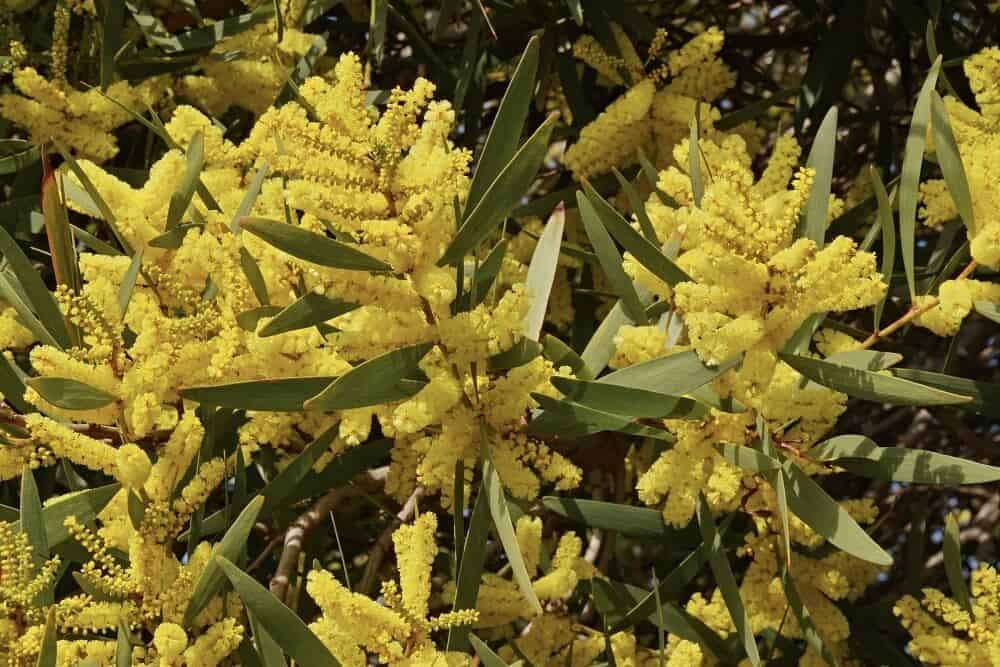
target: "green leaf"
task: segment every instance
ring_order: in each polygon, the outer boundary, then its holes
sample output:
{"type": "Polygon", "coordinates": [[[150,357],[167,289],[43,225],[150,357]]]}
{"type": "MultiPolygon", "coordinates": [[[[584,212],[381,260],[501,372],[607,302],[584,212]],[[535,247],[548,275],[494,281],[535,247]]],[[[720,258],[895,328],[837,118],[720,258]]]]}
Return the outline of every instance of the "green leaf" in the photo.
{"type": "Polygon", "coordinates": [[[388,0],[371,0],[370,7],[369,35],[368,52],[372,55],[372,59],[376,67],[380,66],[383,57],[387,23],[388,4],[388,0]]]}
{"type": "Polygon", "coordinates": [[[339,424],[327,429],[306,446],[294,460],[274,476],[260,492],[259,496],[263,498],[263,503],[259,513],[265,517],[278,508],[283,506],[283,502],[290,496],[311,471],[316,462],[324,452],[328,450],[338,432],[339,424]]]}
{"type": "Polygon", "coordinates": [[[241,246],[240,251],[240,260],[241,268],[249,283],[259,303],[263,306],[270,306],[270,301],[267,286],[259,266],[256,260],[253,256],[245,247],[241,246]]]}
{"type": "Polygon", "coordinates": [[[212,547],[212,558],[207,562],[196,583],[189,599],[182,622],[184,627],[189,627],[198,615],[215,595],[219,593],[225,580],[223,573],[219,568],[219,561],[221,557],[228,561],[238,561],[265,501],[263,495],[258,495],[248,503],[219,542],[212,547]]]}
{"type": "Polygon", "coordinates": [[[116,72],[115,57],[121,46],[122,29],[125,17],[124,3],[107,0],[95,3],[99,20],[100,50],[100,81],[101,89],[106,91],[109,85],[114,81],[116,72]]]}
{"type": "Polygon", "coordinates": [[[49,329],[37,318],[30,305],[22,298],[23,288],[15,283],[15,278],[0,270],[0,298],[9,305],[14,308],[17,313],[20,323],[27,328],[42,342],[57,348],[65,348],[53,336],[49,329]]]}
{"type": "Polygon", "coordinates": [[[789,507],[794,513],[820,535],[842,550],[864,560],[880,565],[890,566],[893,559],[859,526],[855,520],[814,481],[790,461],[786,461],[782,466],[786,479],[789,507]]]}
{"type": "Polygon", "coordinates": [[[637,159],[640,165],[642,173],[647,180],[651,188],[661,203],[671,208],[679,208],[680,204],[666,193],[659,189],[658,185],[659,179],[659,175],[657,170],[641,148],[637,150],[637,159]]]}
{"type": "Polygon", "coordinates": [[[613,627],[612,631],[616,632],[632,626],[647,618],[656,611],[657,600],[677,599],[683,593],[684,589],[698,574],[708,558],[708,549],[702,544],[696,548],[664,578],[660,580],[655,590],[650,592],[636,603],[613,627]]]}
{"type": "Polygon", "coordinates": [[[359,305],[312,292],[309,292],[282,310],[263,326],[257,334],[261,337],[268,337],[317,325],[356,309],[359,305]]]}
{"type": "Polygon", "coordinates": [[[844,435],[835,437],[811,448],[808,453],[811,459],[833,463],[854,473],[878,479],[913,483],[955,485],[988,483],[1000,480],[1000,468],[932,451],[899,447],[881,447],[871,440],[861,435],[844,435]]]}
{"type": "Polygon", "coordinates": [[[1000,324],[1000,305],[984,301],[977,301],[973,304],[976,312],[994,322],[1000,324]]]}
{"type": "Polygon", "coordinates": [[[542,354],[542,345],[526,337],[520,339],[514,346],[509,349],[488,358],[488,367],[490,371],[501,371],[516,368],[525,365],[542,354]]]}
{"type": "MultiPolygon", "coordinates": [[[[186,169],[176,191],[171,195],[166,221],[166,229],[170,230],[180,224],[192,201],[199,178],[204,165],[204,140],[203,135],[199,130],[193,136],[188,146],[186,154],[186,169]]],[[[194,222],[202,222],[199,218],[194,222]]]]}
{"type": "Polygon", "coordinates": [[[903,361],[903,356],[897,353],[874,350],[849,350],[835,353],[826,358],[827,362],[862,370],[866,370],[874,372],[885,370],[903,361]]]}
{"type": "Polygon", "coordinates": [[[261,667],[286,667],[286,663],[281,648],[270,634],[261,625],[254,614],[248,612],[248,617],[253,635],[256,645],[256,651],[261,662],[261,667]]]}
{"type": "Polygon", "coordinates": [[[540,54],[540,38],[534,35],[529,41],[520,59],[498,108],[494,121],[488,133],[471,182],[466,203],[466,211],[473,211],[514,156],[518,146],[534,93],[540,54]]]}
{"type": "MultiPolygon", "coordinates": [[[[51,255],[51,263],[57,284],[66,286],[74,293],[79,293],[82,286],[72,231],[69,225],[68,214],[61,187],[62,177],[57,173],[48,173],[44,178],[42,186],[42,209],[44,225],[51,255]]],[[[78,332],[74,325],[65,322],[66,327],[70,340],[75,344],[78,332]]],[[[38,314],[47,327],[52,328],[55,324],[50,324],[43,313],[38,314]]]]}
{"type": "Polygon", "coordinates": [[[602,377],[597,382],[677,396],[688,394],[710,382],[723,373],[739,365],[741,357],[737,356],[723,362],[716,366],[709,366],[703,363],[692,349],[620,369],[602,377]]]}
{"type": "Polygon", "coordinates": [[[240,230],[240,221],[244,218],[250,215],[254,204],[259,194],[269,170],[269,164],[267,160],[264,160],[255,175],[249,187],[245,193],[231,223],[231,231],[237,234],[240,230]]]}
{"type": "Polygon", "coordinates": [[[970,402],[970,397],[951,393],[884,374],[851,367],[831,362],[792,355],[780,354],[780,358],[804,376],[819,384],[854,397],[872,401],[902,405],[947,405],[970,402]]]}
{"type": "MultiPolygon", "coordinates": [[[[481,483],[471,516],[468,531],[465,538],[456,580],[456,589],[453,610],[476,609],[478,593],[487,553],[487,546],[491,517],[487,488],[481,483]]],[[[447,650],[467,650],[469,629],[466,624],[449,628],[447,643],[447,650]]]]}
{"type": "Polygon", "coordinates": [[[709,407],[686,397],[681,397],[600,382],[585,381],[554,375],[551,379],[552,384],[564,394],[565,398],[581,405],[631,418],[680,418],[697,419],[709,415],[709,407]]]}
{"type": "Polygon", "coordinates": [[[481,640],[474,634],[469,633],[469,640],[476,654],[480,660],[483,667],[507,667],[507,663],[505,662],[481,640]]]}
{"type": "MultiPolygon", "coordinates": [[[[40,272],[36,269],[17,243],[4,228],[0,225],[0,250],[21,287],[31,309],[45,330],[58,347],[66,348],[72,344],[64,317],[55,299],[43,280],[40,272]]],[[[24,318],[26,314],[19,313],[24,318]]]]}
{"type": "Polygon", "coordinates": [[[631,210],[635,215],[643,235],[655,248],[661,244],[646,210],[645,205],[638,191],[632,183],[616,168],[612,168],[613,173],[628,201],[631,210]]]}
{"type": "Polygon", "coordinates": [[[715,447],[719,454],[731,464],[753,473],[762,473],[774,471],[780,467],[780,462],[768,455],[751,447],[736,445],[729,443],[717,443],[715,447]]]}
{"type": "Polygon", "coordinates": [[[27,380],[27,385],[32,388],[48,402],[60,408],[68,410],[91,410],[103,407],[116,401],[117,397],[107,393],[102,390],[70,378],[52,377],[35,377],[27,380]]]}
{"type": "Polygon", "coordinates": [[[783,560],[779,560],[780,576],[788,604],[798,623],[806,642],[816,655],[821,656],[826,663],[832,667],[839,667],[839,661],[824,642],[821,635],[808,610],[802,601],[794,581],[783,560]]]}
{"type": "Polygon", "coordinates": [[[543,411],[532,419],[528,427],[528,433],[538,435],[552,435],[564,438],[575,438],[605,431],[612,431],[628,433],[634,435],[672,441],[674,436],[665,429],[642,425],[626,416],[586,406],[570,401],[560,401],[541,394],[530,394],[539,404],[543,411]]]}
{"type": "Polygon", "coordinates": [[[226,384],[194,386],[181,389],[181,395],[185,398],[204,404],[234,409],[281,412],[302,412],[305,401],[314,396],[337,378],[322,376],[317,377],[279,378],[245,381],[226,384]]]}
{"type": "Polygon", "coordinates": [[[972,198],[966,173],[950,123],[947,110],[943,101],[936,91],[931,92],[931,114],[936,158],[949,192],[963,222],[969,231],[970,238],[975,234],[976,228],[972,198]]]}
{"type": "MultiPolygon", "coordinates": [[[[491,517],[504,552],[511,567],[515,581],[535,614],[542,614],[543,610],[536,596],[519,547],[500,477],[488,455],[486,439],[484,431],[483,436],[484,459],[483,464],[483,486],[482,491],[486,496],[491,517]]],[[[485,431],[485,425],[481,429],[485,431]]]]}
{"type": "MultiPolygon", "coordinates": [[[[34,476],[30,468],[25,468],[22,474],[20,494],[20,509],[21,529],[26,535],[31,548],[31,558],[36,575],[49,557],[49,547],[44,523],[43,508],[34,476]]],[[[50,588],[40,594],[40,604],[51,604],[53,592],[50,588]]]]}
{"type": "Polygon", "coordinates": [[[142,268],[142,262],[143,250],[141,247],[132,258],[128,268],[122,279],[118,294],[118,301],[120,317],[124,320],[134,291],[139,274],[142,268]]]}
{"type": "Polygon", "coordinates": [[[946,576],[952,593],[952,597],[956,599],[962,607],[966,611],[974,618],[972,600],[965,580],[963,576],[962,565],[960,532],[958,522],[954,513],[949,513],[946,518],[942,549],[943,551],[946,576]]]}
{"type": "Polygon", "coordinates": [[[934,91],[942,60],[940,56],[934,62],[922,86],[915,105],[906,142],[900,180],[899,201],[899,216],[901,249],[905,273],[911,301],[916,296],[915,277],[915,261],[914,256],[916,219],[919,200],[919,185],[931,108],[931,95],[934,91]]]}
{"type": "Polygon", "coordinates": [[[432,347],[432,343],[422,343],[392,351],[361,363],[335,380],[327,387],[305,403],[305,409],[325,411],[340,410],[384,404],[409,398],[418,392],[428,383],[418,364],[432,347]]]}
{"type": "MultiPolygon", "coordinates": [[[[47,543],[50,549],[57,547],[69,539],[70,535],[64,524],[65,520],[72,515],[78,522],[85,525],[94,521],[98,514],[111,499],[121,488],[118,483],[112,484],[82,491],[65,493],[50,502],[42,511],[47,543]]],[[[20,530],[21,524],[19,520],[14,526],[16,530],[20,530]]]]}
{"type": "Polygon", "coordinates": [[[128,628],[122,624],[119,624],[117,635],[115,655],[115,667],[132,667],[132,646],[130,641],[128,628]]]}
{"type": "Polygon", "coordinates": [[[734,576],[709,507],[703,494],[699,494],[699,503],[697,509],[697,519],[705,547],[708,552],[708,560],[718,587],[722,595],[750,663],[756,667],[761,664],[751,622],[740,596],[739,587],[734,576]]]}
{"type": "MultiPolygon", "coordinates": [[[[881,227],[882,243],[881,271],[885,285],[890,285],[895,265],[896,241],[896,233],[891,200],[877,171],[872,167],[870,171],[870,177],[878,204],[878,219],[881,227]]],[[[879,331],[883,311],[888,294],[888,289],[886,294],[874,307],[874,330],[879,331]]]]}
{"type": "Polygon", "coordinates": [[[1,354],[0,358],[0,392],[5,400],[21,414],[28,414],[36,411],[35,407],[25,401],[23,397],[25,391],[24,374],[13,359],[1,354]]]}
{"type": "Polygon", "coordinates": [[[577,192],[577,201],[581,219],[595,252],[613,290],[620,299],[624,311],[633,322],[640,325],[648,324],[645,310],[633,285],[623,268],[623,259],[591,201],[581,192],[577,192]]]}
{"type": "Polygon", "coordinates": [[[229,580],[250,612],[255,616],[263,628],[271,635],[286,654],[300,664],[312,667],[339,667],[339,662],[296,614],[250,576],[246,574],[230,561],[217,555],[213,560],[229,580]]]}
{"type": "Polygon", "coordinates": [[[155,237],[148,242],[148,245],[157,248],[173,250],[179,249],[187,233],[193,229],[205,227],[200,223],[187,223],[178,225],[171,229],[155,237]]]}
{"type": "Polygon", "coordinates": [[[525,284],[531,303],[525,318],[525,337],[531,340],[539,340],[558,263],[560,246],[562,242],[565,218],[565,207],[561,203],[549,219],[533,252],[529,266],[525,284]]]}
{"type": "Polygon", "coordinates": [[[14,174],[39,161],[40,157],[39,147],[21,139],[8,139],[0,142],[3,148],[0,158],[0,175],[14,174]]]}
{"type": "Polygon", "coordinates": [[[57,641],[56,607],[51,605],[48,609],[44,631],[38,656],[36,663],[36,667],[56,667],[58,650],[57,641]]]}
{"type": "Polygon", "coordinates": [[[533,182],[548,150],[550,137],[558,116],[552,113],[538,128],[505,165],[468,215],[438,263],[439,266],[458,263],[509,215],[533,182]]]}
{"type": "Polygon", "coordinates": [[[133,250],[128,241],[121,232],[116,217],[87,174],[79,165],[69,149],[60,142],[55,143],[73,174],[77,177],[84,189],[85,193],[80,193],[73,182],[67,178],[62,181],[65,195],[72,198],[85,208],[90,210],[87,214],[104,220],[107,224],[114,237],[126,254],[133,255],[133,250]],[[85,195],[89,201],[84,201],[80,195],[85,195]]]}
{"type": "Polygon", "coordinates": [[[915,369],[901,368],[892,371],[895,376],[950,392],[970,397],[970,402],[959,406],[993,417],[1000,417],[1000,384],[981,382],[959,377],[934,372],[915,369]]]}
{"type": "Polygon", "coordinates": [[[593,378],[593,374],[576,352],[564,342],[556,336],[549,334],[544,337],[542,354],[557,368],[568,366],[576,377],[582,380],[589,380],[593,378]]]}
{"type": "Polygon", "coordinates": [[[585,184],[586,193],[602,223],[615,239],[643,266],[658,278],[670,286],[674,286],[682,282],[689,282],[693,280],[660,250],[631,226],[618,212],[614,207],[603,198],[589,184],[585,184]]]}
{"type": "Polygon", "coordinates": [[[685,543],[690,531],[683,529],[675,529],[665,523],[662,514],[659,510],[601,501],[554,496],[546,496],[541,500],[545,508],[561,516],[591,528],[615,532],[628,537],[655,540],[666,544],[685,543]]]}
{"type": "Polygon", "coordinates": [[[807,159],[807,167],[815,170],[815,177],[802,221],[802,237],[815,241],[817,248],[823,248],[827,224],[828,208],[832,182],[834,157],[836,142],[838,114],[837,108],[833,106],[828,111],[818,129],[807,159]]]}
{"type": "Polygon", "coordinates": [[[375,272],[388,272],[393,270],[391,266],[352,247],[323,235],[317,234],[287,223],[260,218],[244,218],[239,222],[242,228],[282,251],[304,261],[324,266],[348,270],[375,272]]]}
{"type": "MultiPolygon", "coordinates": [[[[602,321],[587,343],[580,357],[592,375],[598,374],[606,367],[616,348],[614,340],[618,333],[621,325],[631,323],[624,311],[623,303],[619,300],[611,309],[602,321]]],[[[641,304],[645,306],[652,302],[654,295],[639,286],[637,290],[641,304]]]]}

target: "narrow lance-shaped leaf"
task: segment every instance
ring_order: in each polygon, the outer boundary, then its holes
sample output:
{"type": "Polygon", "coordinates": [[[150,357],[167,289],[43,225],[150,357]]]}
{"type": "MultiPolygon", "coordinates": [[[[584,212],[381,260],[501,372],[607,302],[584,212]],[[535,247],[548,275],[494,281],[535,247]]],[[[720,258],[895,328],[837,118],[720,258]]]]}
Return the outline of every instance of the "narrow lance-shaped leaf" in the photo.
{"type": "Polygon", "coordinates": [[[427,379],[418,365],[433,345],[429,343],[422,343],[389,352],[364,362],[333,381],[329,386],[307,401],[304,406],[306,410],[319,410],[324,411],[339,410],[377,405],[405,399],[417,393],[427,383],[427,379]]]}
{"type": "Polygon", "coordinates": [[[872,401],[890,403],[898,405],[947,405],[970,402],[970,397],[951,393],[891,376],[821,360],[792,355],[781,354],[780,358],[804,376],[817,383],[848,395],[872,401]]]}
{"type": "Polygon", "coordinates": [[[592,203],[582,192],[577,192],[577,200],[581,219],[599,261],[614,291],[621,300],[623,309],[630,319],[637,324],[644,325],[649,322],[635,288],[622,267],[622,258],[592,203]]]}
{"type": "Polygon", "coordinates": [[[225,384],[194,386],[181,389],[181,396],[200,403],[233,409],[238,409],[280,412],[298,412],[303,410],[303,404],[325,388],[337,378],[325,376],[314,377],[280,378],[245,381],[225,384]]]}
{"type": "Polygon", "coordinates": [[[4,227],[0,226],[0,250],[21,287],[31,309],[37,316],[39,322],[60,347],[68,347],[71,342],[63,315],[55,299],[42,278],[40,272],[36,269],[15,240],[4,227]]]}
{"type": "Polygon", "coordinates": [[[250,576],[246,574],[230,561],[220,556],[215,556],[214,561],[231,583],[245,605],[289,657],[293,658],[298,664],[319,667],[339,667],[339,662],[294,611],[290,609],[250,576]]]}
{"type": "Polygon", "coordinates": [[[985,301],[978,301],[973,303],[976,312],[990,320],[999,324],[1000,324],[1000,307],[996,304],[985,301]]]}
{"type": "Polygon", "coordinates": [[[259,332],[259,337],[268,337],[317,325],[358,308],[357,304],[330,298],[313,292],[309,292],[282,310],[263,326],[259,332]]]}
{"type": "Polygon", "coordinates": [[[825,662],[832,667],[839,667],[839,660],[823,640],[821,635],[809,612],[803,602],[786,563],[779,562],[780,577],[789,607],[798,623],[806,642],[814,653],[822,657],[825,662]]]}
{"type": "Polygon", "coordinates": [[[139,274],[142,268],[143,249],[141,247],[132,258],[130,264],[123,277],[118,294],[118,301],[120,317],[124,320],[134,291],[139,274]]]}
{"type": "Polygon", "coordinates": [[[466,206],[468,211],[474,210],[483,196],[515,154],[529,110],[534,91],[540,52],[540,38],[534,35],[529,41],[520,59],[498,108],[471,181],[466,206]]]}
{"type": "Polygon", "coordinates": [[[646,239],[655,246],[659,246],[661,243],[657,235],[647,212],[645,208],[645,204],[634,185],[616,168],[612,168],[613,173],[628,201],[631,209],[635,215],[643,235],[646,239]]]}
{"type": "Polygon", "coordinates": [[[564,206],[561,202],[549,218],[544,230],[534,250],[528,269],[527,277],[525,282],[531,303],[525,319],[525,337],[538,342],[541,333],[549,298],[559,259],[559,249],[562,241],[565,218],[564,206]]]}
{"type": "MultiPolygon", "coordinates": [[[[47,172],[42,187],[42,205],[44,224],[51,254],[52,266],[57,283],[65,286],[77,294],[81,288],[81,282],[72,231],[69,224],[68,214],[61,189],[61,175],[56,172],[47,172]]],[[[73,325],[67,323],[67,330],[72,338],[73,325]]]]}
{"type": "Polygon", "coordinates": [[[56,667],[57,663],[57,636],[58,630],[56,618],[56,606],[49,606],[38,656],[36,663],[36,667],[56,667]]]}
{"type": "MultiPolygon", "coordinates": [[[[464,537],[464,546],[456,579],[456,589],[453,610],[475,609],[486,556],[486,550],[491,519],[489,497],[486,486],[481,483],[470,519],[468,532],[464,537]]],[[[447,644],[448,650],[466,650],[468,643],[469,626],[459,625],[449,629],[447,644]]]]}
{"type": "Polygon", "coordinates": [[[681,282],[693,280],[658,248],[640,234],[620,215],[616,209],[585,181],[584,186],[587,195],[602,223],[615,239],[641,264],[655,276],[670,286],[674,286],[681,282]]]}
{"type": "MultiPolygon", "coordinates": [[[[63,543],[70,538],[69,530],[65,526],[65,520],[72,515],[82,524],[91,523],[121,487],[118,483],[108,485],[82,491],[66,493],[51,501],[45,506],[42,512],[46,538],[49,548],[54,548],[63,543]]],[[[19,519],[14,525],[16,530],[21,530],[21,523],[19,519]]]]}
{"type": "Polygon", "coordinates": [[[30,468],[26,468],[22,474],[20,494],[20,508],[21,530],[27,535],[31,550],[31,558],[37,573],[49,556],[49,546],[44,524],[43,510],[41,501],[33,473],[30,468]]]}
{"type": "Polygon", "coordinates": [[[117,633],[115,656],[115,667],[132,667],[132,647],[129,635],[129,630],[126,624],[120,621],[117,633]]]}
{"type": "MultiPolygon", "coordinates": [[[[99,216],[106,222],[114,237],[126,254],[133,255],[133,249],[120,230],[116,217],[108,204],[100,194],[87,174],[79,164],[68,148],[57,141],[56,145],[72,172],[80,182],[92,203],[97,209],[99,216]]],[[[62,183],[68,195],[72,181],[67,180],[62,183]]]]}
{"type": "Polygon", "coordinates": [[[457,264],[471,250],[476,246],[507,217],[532,184],[548,150],[549,142],[558,114],[551,114],[539,127],[506,164],[465,219],[460,229],[438,262],[439,266],[457,264]]]}
{"type": "Polygon", "coordinates": [[[505,496],[501,479],[488,454],[488,445],[485,429],[485,424],[481,424],[481,433],[483,440],[483,491],[487,497],[489,508],[497,534],[512,570],[516,582],[533,611],[538,614],[544,612],[535,593],[521,553],[505,496]]]}
{"type": "Polygon", "coordinates": [[[958,522],[954,513],[950,513],[946,518],[942,549],[943,549],[946,576],[953,596],[970,616],[973,614],[972,600],[963,573],[961,553],[961,542],[958,522]]]}
{"type": "Polygon", "coordinates": [[[704,543],[708,551],[709,564],[743,645],[747,657],[752,665],[756,667],[760,665],[760,659],[752,626],[739,592],[739,588],[724,550],[706,499],[703,494],[699,494],[699,500],[697,510],[697,519],[704,543]]]}
{"type": "Polygon", "coordinates": [[[824,244],[830,195],[832,183],[834,156],[836,143],[838,112],[834,105],[826,114],[817,132],[807,160],[807,166],[815,171],[813,185],[801,225],[802,237],[815,241],[818,248],[822,248],[824,244]]]}
{"type": "Polygon", "coordinates": [[[832,463],[853,473],[877,479],[912,483],[953,485],[990,483],[1000,480],[1000,468],[932,451],[902,447],[881,447],[868,438],[858,435],[842,435],[818,444],[809,450],[809,457],[814,460],[832,463]]]}
{"type": "Polygon", "coordinates": [[[28,380],[27,384],[52,405],[68,410],[91,410],[103,407],[116,401],[117,397],[100,389],[71,378],[51,377],[36,377],[28,380]]]}
{"type": "Polygon", "coordinates": [[[598,382],[678,396],[688,394],[711,381],[725,372],[737,366],[741,360],[739,355],[714,366],[707,366],[692,349],[620,369],[600,378],[598,382]]]}
{"type": "MultiPolygon", "coordinates": [[[[779,521],[783,550],[782,559],[786,567],[790,566],[792,554],[788,496],[785,477],[780,468],[780,464],[774,469],[767,470],[763,473],[774,490],[778,506],[779,521]]],[[[780,457],[774,444],[766,420],[758,414],[757,421],[757,430],[760,440],[760,451],[771,460],[777,463],[780,457]]]]}
{"type": "Polygon", "coordinates": [[[935,154],[949,192],[963,222],[969,231],[970,238],[976,233],[976,226],[972,198],[966,173],[952,128],[944,101],[936,91],[931,92],[931,121],[933,132],[935,154]]]}
{"type": "MultiPolygon", "coordinates": [[[[250,501],[219,541],[212,548],[212,556],[221,556],[231,561],[236,561],[239,557],[264,504],[264,496],[258,496],[250,501]]],[[[195,618],[221,588],[225,578],[220,570],[216,559],[212,558],[201,572],[184,612],[184,627],[190,626],[195,618]]]]}
{"type": "Polygon", "coordinates": [[[391,266],[349,245],[287,223],[259,218],[243,218],[240,222],[241,227],[278,249],[299,259],[323,266],[348,270],[376,272],[387,272],[392,270],[391,266]]]}
{"type": "Polygon", "coordinates": [[[942,61],[941,55],[937,57],[929,71],[918,96],[911,119],[910,127],[906,142],[900,180],[899,201],[899,216],[901,249],[905,273],[911,301],[916,296],[914,251],[916,218],[919,199],[919,184],[931,108],[931,94],[934,90],[942,61]]]}
{"type": "Polygon", "coordinates": [[[204,165],[204,136],[199,130],[192,138],[188,146],[186,157],[186,168],[185,173],[178,186],[177,190],[171,195],[166,221],[166,229],[170,230],[179,225],[191,204],[200,175],[204,165]]]}
{"type": "Polygon", "coordinates": [[[503,661],[486,643],[481,640],[474,634],[469,634],[469,640],[473,648],[483,667],[508,667],[506,662],[503,661]]]}
{"type": "Polygon", "coordinates": [[[672,528],[665,523],[661,512],[655,509],[587,499],[547,496],[542,499],[543,506],[558,515],[588,527],[618,533],[625,536],[675,543],[685,531],[672,528]]]}
{"type": "Polygon", "coordinates": [[[782,466],[786,479],[789,506],[793,513],[831,543],[844,551],[864,560],[880,565],[892,565],[892,559],[857,523],[854,519],[815,482],[790,461],[786,461],[782,466]]]}
{"type": "Polygon", "coordinates": [[[231,223],[231,230],[237,234],[240,230],[239,224],[240,220],[250,215],[254,204],[259,194],[265,179],[269,171],[269,162],[264,160],[255,175],[243,197],[231,223]]]}
{"type": "MultiPolygon", "coordinates": [[[[875,168],[870,167],[870,177],[878,204],[878,218],[882,232],[882,245],[881,270],[885,284],[890,286],[895,264],[896,242],[896,234],[891,201],[881,178],[875,168]]],[[[879,331],[883,311],[888,294],[888,289],[886,294],[874,307],[874,330],[879,331]]]]}

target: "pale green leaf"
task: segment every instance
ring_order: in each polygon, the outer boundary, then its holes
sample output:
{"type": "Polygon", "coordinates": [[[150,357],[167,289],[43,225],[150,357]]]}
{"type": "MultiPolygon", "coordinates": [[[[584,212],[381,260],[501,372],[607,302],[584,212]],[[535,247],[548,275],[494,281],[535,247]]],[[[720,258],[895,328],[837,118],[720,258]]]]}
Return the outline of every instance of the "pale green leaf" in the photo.
{"type": "Polygon", "coordinates": [[[300,259],[318,265],[341,269],[374,272],[392,272],[392,267],[384,262],[368,255],[352,246],[288,223],[260,218],[242,218],[239,223],[241,228],[253,234],[281,251],[300,259]]]}
{"type": "Polygon", "coordinates": [[[560,203],[550,217],[534,250],[528,268],[525,284],[531,303],[525,319],[525,336],[531,340],[539,340],[557,267],[565,220],[565,207],[560,203]]]}
{"type": "Polygon", "coordinates": [[[184,398],[205,404],[234,409],[282,412],[302,412],[305,401],[316,395],[337,378],[325,376],[315,377],[280,378],[244,381],[226,384],[194,386],[181,389],[181,394],[184,398]]]}
{"type": "Polygon", "coordinates": [[[830,108],[820,125],[815,137],[807,159],[807,166],[815,171],[813,184],[802,221],[802,237],[813,240],[819,249],[824,246],[830,194],[832,184],[834,156],[836,146],[838,115],[836,106],[830,108]]]}
{"type": "Polygon", "coordinates": [[[314,292],[309,292],[279,312],[258,331],[259,337],[267,337],[306,328],[320,324],[358,308],[358,304],[331,298],[314,292]]]}
{"type": "Polygon", "coordinates": [[[51,377],[35,377],[27,380],[27,385],[31,387],[49,403],[63,409],[70,410],[91,410],[103,407],[113,403],[118,399],[114,395],[71,378],[51,377]]]}
{"type": "Polygon", "coordinates": [[[368,360],[357,366],[335,380],[328,386],[305,403],[305,409],[325,411],[340,410],[384,404],[405,399],[419,392],[428,382],[418,364],[432,347],[432,343],[423,343],[398,349],[368,360]]]}

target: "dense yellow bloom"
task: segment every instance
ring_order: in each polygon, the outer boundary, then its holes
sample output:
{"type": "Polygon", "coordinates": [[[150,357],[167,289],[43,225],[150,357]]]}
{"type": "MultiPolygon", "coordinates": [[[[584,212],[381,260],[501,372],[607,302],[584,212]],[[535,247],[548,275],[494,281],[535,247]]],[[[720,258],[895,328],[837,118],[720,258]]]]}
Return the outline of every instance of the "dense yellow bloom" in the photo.
{"type": "MultiPolygon", "coordinates": [[[[574,55],[598,71],[613,84],[631,86],[594,120],[582,129],[578,141],[565,152],[564,162],[577,179],[589,178],[634,162],[639,148],[649,153],[658,164],[669,162],[674,144],[687,134],[689,125],[700,102],[711,102],[734,84],[736,75],[716,56],[723,46],[723,33],[716,28],[710,28],[664,58],[659,52],[663,41],[654,42],[650,55],[651,59],[659,58],[664,62],[647,75],[629,43],[619,31],[615,33],[622,56],[611,56],[590,36],[582,36],[574,46],[574,55]],[[620,71],[629,72],[628,83],[622,77],[620,71]]],[[[705,136],[715,136],[712,121],[720,117],[718,112],[705,104],[701,110],[701,120],[705,136]]]]}
{"type": "MultiPolygon", "coordinates": [[[[963,60],[963,67],[979,108],[978,112],[951,96],[944,99],[970,190],[974,221],[963,221],[971,227],[967,230],[972,258],[980,264],[995,269],[1000,268],[1000,225],[994,215],[999,200],[993,184],[997,178],[997,166],[992,158],[1000,144],[1000,110],[997,75],[1000,71],[1000,48],[989,47],[963,60]]],[[[922,184],[923,207],[921,211],[924,221],[932,227],[958,216],[957,209],[942,181],[931,180],[922,184]]]]}
{"type": "Polygon", "coordinates": [[[64,143],[80,155],[99,162],[111,159],[118,153],[117,141],[112,131],[132,120],[132,116],[118,105],[115,101],[130,109],[143,109],[156,103],[165,93],[168,81],[162,78],[148,79],[134,86],[124,81],[112,84],[103,95],[99,89],[79,91],[69,87],[64,81],[46,79],[31,67],[15,71],[14,83],[19,93],[0,94],[0,115],[28,131],[33,142],[40,144],[54,140],[64,143]]]}
{"type": "Polygon", "coordinates": [[[956,601],[936,589],[925,588],[921,600],[906,595],[893,608],[912,638],[908,646],[909,651],[924,664],[951,667],[966,665],[992,667],[1000,663],[1000,576],[994,566],[983,564],[971,574],[970,591],[972,616],[956,601]]]}
{"type": "MultiPolygon", "coordinates": [[[[915,319],[916,323],[932,331],[939,336],[952,336],[957,333],[963,321],[972,311],[976,302],[1000,303],[1000,285],[972,279],[946,280],[939,286],[937,297],[940,303],[924,312],[915,319]]],[[[927,295],[917,296],[914,304],[919,307],[930,302],[933,297],[927,295]]]]}
{"type": "Polygon", "coordinates": [[[358,593],[352,593],[325,570],[309,571],[307,590],[322,611],[322,617],[309,626],[345,667],[365,667],[370,653],[382,663],[398,667],[422,667],[434,664],[463,667],[470,661],[467,655],[451,652],[439,651],[429,635],[433,630],[474,623],[478,614],[472,610],[460,610],[428,618],[428,605],[431,593],[431,568],[438,549],[434,535],[437,528],[436,515],[424,512],[413,524],[401,526],[393,535],[401,582],[384,581],[382,591],[386,606],[358,593]]]}

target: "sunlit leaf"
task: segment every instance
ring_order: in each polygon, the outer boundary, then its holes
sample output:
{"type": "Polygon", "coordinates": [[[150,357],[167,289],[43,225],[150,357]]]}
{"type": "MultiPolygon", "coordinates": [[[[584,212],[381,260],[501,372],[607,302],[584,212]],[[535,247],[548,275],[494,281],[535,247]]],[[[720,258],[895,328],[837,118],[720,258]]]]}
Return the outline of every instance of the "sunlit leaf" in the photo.
{"type": "Polygon", "coordinates": [[[428,380],[419,367],[420,362],[433,345],[428,342],[391,351],[360,364],[335,380],[305,403],[305,409],[327,411],[372,406],[405,399],[415,394],[426,385],[428,380]]]}
{"type": "Polygon", "coordinates": [[[538,342],[539,339],[559,258],[559,251],[562,240],[565,217],[564,207],[561,203],[549,219],[532,255],[525,283],[531,302],[525,321],[525,337],[538,342]]]}
{"type": "Polygon", "coordinates": [[[241,228],[253,234],[278,249],[299,259],[323,266],[348,270],[379,272],[391,271],[392,267],[382,261],[370,256],[350,245],[287,223],[260,218],[242,218],[239,224],[241,228]]]}
{"type": "Polygon", "coordinates": [[[71,378],[51,377],[36,377],[27,380],[27,384],[41,395],[48,403],[67,410],[91,410],[103,407],[116,401],[117,397],[102,390],[71,378]]]}

